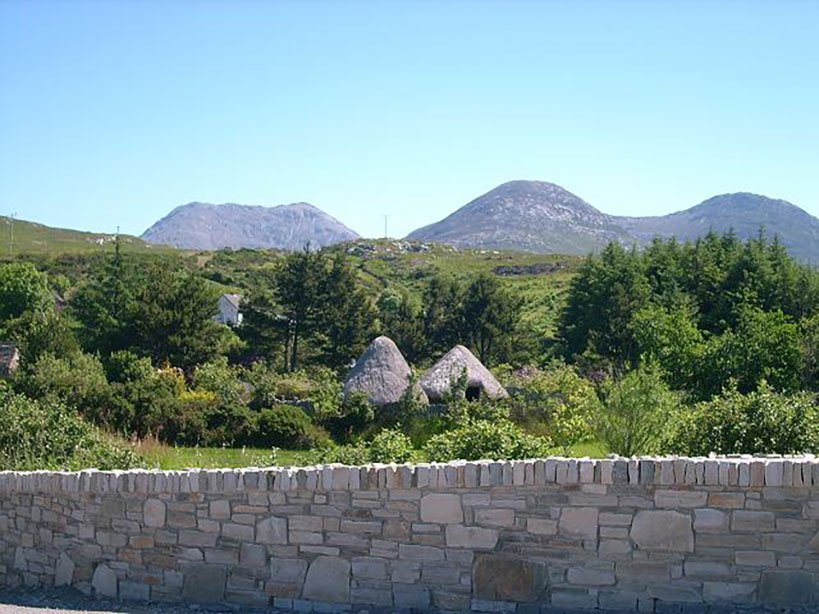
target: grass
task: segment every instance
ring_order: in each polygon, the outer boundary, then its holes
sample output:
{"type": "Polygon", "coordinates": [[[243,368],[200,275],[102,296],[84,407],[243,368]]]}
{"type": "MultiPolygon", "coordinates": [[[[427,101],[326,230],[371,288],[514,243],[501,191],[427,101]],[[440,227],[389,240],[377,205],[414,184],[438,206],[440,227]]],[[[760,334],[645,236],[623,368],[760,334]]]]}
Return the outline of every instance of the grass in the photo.
{"type": "MultiPolygon", "coordinates": [[[[135,450],[145,458],[149,467],[167,470],[181,470],[191,468],[229,468],[279,466],[296,466],[309,464],[310,451],[278,449],[274,461],[270,449],[252,448],[207,448],[170,446],[151,441],[144,441],[135,445],[135,450]]],[[[569,453],[574,457],[583,457],[600,458],[605,456],[605,452],[598,441],[575,445],[569,453]]]]}
{"type": "MultiPolygon", "coordinates": [[[[0,256],[7,256],[25,254],[54,255],[73,253],[100,253],[111,249],[114,239],[114,233],[92,233],[68,229],[54,228],[36,223],[16,219],[12,222],[8,217],[0,216],[0,256]]],[[[154,246],[134,236],[120,235],[121,249],[126,252],[151,253],[164,253],[173,249],[166,246],[154,246]]]]}
{"type": "Polygon", "coordinates": [[[261,448],[227,448],[183,447],[171,446],[151,441],[142,441],[134,446],[136,452],[145,458],[149,467],[167,470],[177,470],[191,468],[236,468],[253,466],[262,467],[275,465],[284,466],[304,464],[306,456],[305,451],[285,450],[277,450],[274,458],[272,450],[261,448]]]}

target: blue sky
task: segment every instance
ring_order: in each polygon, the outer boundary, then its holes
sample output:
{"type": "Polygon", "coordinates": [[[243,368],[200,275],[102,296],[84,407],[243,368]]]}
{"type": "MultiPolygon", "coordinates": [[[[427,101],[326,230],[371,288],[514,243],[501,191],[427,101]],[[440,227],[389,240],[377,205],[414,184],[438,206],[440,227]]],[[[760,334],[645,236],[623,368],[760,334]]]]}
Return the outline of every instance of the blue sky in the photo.
{"type": "Polygon", "coordinates": [[[661,214],[692,206],[717,193],[750,191],[787,199],[819,217],[819,1],[485,2],[259,2],[54,2],[6,0],[0,4],[0,212],[57,226],[138,234],[177,205],[193,201],[272,205],[307,200],[366,236],[383,234],[383,214],[390,214],[390,235],[398,236],[439,219],[502,182],[516,178],[557,182],[605,212],[634,215],[661,214]]]}

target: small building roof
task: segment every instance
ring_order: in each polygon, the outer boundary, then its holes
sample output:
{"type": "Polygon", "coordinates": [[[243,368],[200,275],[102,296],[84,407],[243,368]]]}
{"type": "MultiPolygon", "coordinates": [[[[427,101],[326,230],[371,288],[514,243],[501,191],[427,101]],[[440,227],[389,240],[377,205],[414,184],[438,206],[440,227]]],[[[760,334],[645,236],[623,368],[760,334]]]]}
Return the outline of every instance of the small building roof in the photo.
{"type": "Polygon", "coordinates": [[[227,293],[222,295],[222,298],[226,299],[230,303],[237,309],[239,310],[242,296],[239,294],[233,294],[227,293]]]}
{"type": "Polygon", "coordinates": [[[492,399],[506,398],[509,394],[491,373],[472,353],[469,349],[462,345],[457,345],[446,354],[420,379],[420,384],[430,401],[435,402],[443,401],[466,370],[467,388],[480,389],[481,393],[492,399]]]}
{"type": "MultiPolygon", "coordinates": [[[[366,393],[371,403],[380,406],[389,405],[400,401],[405,394],[412,380],[412,370],[394,342],[386,336],[381,336],[373,340],[352,368],[345,381],[344,388],[345,398],[356,391],[366,393]]],[[[427,403],[427,398],[417,383],[415,392],[420,402],[427,403]]]]}
{"type": "Polygon", "coordinates": [[[0,377],[7,377],[16,370],[19,365],[20,355],[19,351],[16,346],[8,343],[0,343],[0,377]]]}

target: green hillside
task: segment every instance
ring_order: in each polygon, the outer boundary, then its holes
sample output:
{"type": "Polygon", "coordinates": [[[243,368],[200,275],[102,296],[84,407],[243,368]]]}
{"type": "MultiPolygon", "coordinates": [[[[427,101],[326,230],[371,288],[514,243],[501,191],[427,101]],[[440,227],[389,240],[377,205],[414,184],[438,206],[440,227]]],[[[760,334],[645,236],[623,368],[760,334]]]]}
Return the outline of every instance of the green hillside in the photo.
{"type": "MultiPolygon", "coordinates": [[[[55,255],[69,253],[89,253],[102,252],[114,242],[114,234],[93,233],[49,227],[41,224],[16,219],[12,220],[4,216],[0,216],[0,257],[24,254],[42,254],[55,255]]],[[[136,237],[120,234],[121,248],[126,251],[147,253],[154,252],[168,252],[171,248],[151,245],[136,237]]]]}
{"type": "MultiPolygon", "coordinates": [[[[326,249],[347,254],[357,268],[362,279],[375,295],[388,288],[405,289],[419,300],[427,281],[437,273],[450,275],[466,281],[483,271],[496,275],[526,301],[523,318],[525,327],[539,336],[551,336],[558,313],[563,304],[570,280],[582,258],[575,256],[550,255],[479,249],[458,249],[438,244],[399,240],[360,240],[339,245],[326,249]]],[[[253,289],[255,276],[276,263],[284,253],[276,250],[223,250],[218,252],[203,252],[191,257],[195,267],[211,280],[240,291],[253,289]]]]}

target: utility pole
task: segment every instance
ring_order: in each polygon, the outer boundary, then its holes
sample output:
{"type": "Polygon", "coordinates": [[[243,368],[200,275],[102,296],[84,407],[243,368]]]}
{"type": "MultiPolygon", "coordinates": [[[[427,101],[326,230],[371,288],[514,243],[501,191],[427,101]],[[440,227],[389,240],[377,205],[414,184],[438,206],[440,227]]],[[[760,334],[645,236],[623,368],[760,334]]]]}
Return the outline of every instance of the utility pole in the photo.
{"type": "Polygon", "coordinates": [[[12,212],[9,217],[10,226],[9,243],[9,255],[12,256],[13,254],[13,250],[14,232],[13,234],[14,222],[17,214],[16,212],[12,212]]]}

